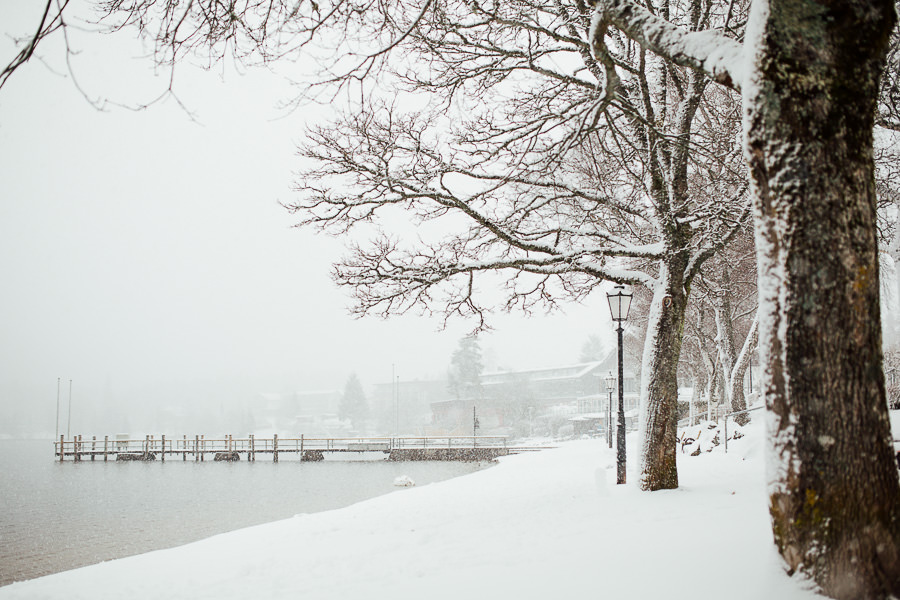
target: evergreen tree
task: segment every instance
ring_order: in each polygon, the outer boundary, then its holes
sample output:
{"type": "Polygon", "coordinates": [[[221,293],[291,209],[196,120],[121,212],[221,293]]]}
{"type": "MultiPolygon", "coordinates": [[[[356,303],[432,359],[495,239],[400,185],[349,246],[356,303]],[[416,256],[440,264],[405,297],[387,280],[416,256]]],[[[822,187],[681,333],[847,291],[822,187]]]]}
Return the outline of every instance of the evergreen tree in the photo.
{"type": "Polygon", "coordinates": [[[359,429],[363,428],[368,417],[369,413],[369,407],[360,380],[356,374],[352,373],[348,378],[346,382],[344,392],[341,398],[339,406],[339,418],[343,420],[350,420],[354,429],[359,429]]]}
{"type": "Polygon", "coordinates": [[[580,362],[585,363],[603,360],[608,352],[600,336],[596,334],[590,334],[582,346],[579,358],[580,362]]]}
{"type": "Polygon", "coordinates": [[[448,387],[457,399],[468,399],[477,398],[480,394],[480,378],[483,368],[481,351],[477,336],[469,335],[460,340],[458,347],[454,352],[451,358],[451,363],[448,375],[448,387]]]}

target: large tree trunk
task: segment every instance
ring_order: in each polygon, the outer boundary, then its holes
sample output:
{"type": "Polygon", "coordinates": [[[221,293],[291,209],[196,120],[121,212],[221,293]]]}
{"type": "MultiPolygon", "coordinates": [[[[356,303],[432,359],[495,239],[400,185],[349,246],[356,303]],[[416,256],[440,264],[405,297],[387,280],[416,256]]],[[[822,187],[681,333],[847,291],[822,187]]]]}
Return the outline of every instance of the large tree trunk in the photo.
{"type": "Polygon", "coordinates": [[[882,364],[872,142],[873,119],[878,81],[888,37],[895,20],[893,0],[838,0],[823,3],[792,0],[755,1],[750,31],[757,35],[752,73],[744,89],[747,153],[754,185],[760,298],[760,348],[764,366],[763,387],[769,411],[770,452],[775,467],[770,475],[770,507],[776,544],[791,570],[807,572],[830,597],[853,599],[900,597],[900,486],[892,452],[882,364]]]}
{"type": "Polygon", "coordinates": [[[677,368],[681,347],[687,297],[683,273],[683,265],[663,265],[652,300],[643,360],[641,400],[641,449],[639,467],[639,487],[644,490],[672,489],[679,487],[676,463],[677,417],[677,368]]]}

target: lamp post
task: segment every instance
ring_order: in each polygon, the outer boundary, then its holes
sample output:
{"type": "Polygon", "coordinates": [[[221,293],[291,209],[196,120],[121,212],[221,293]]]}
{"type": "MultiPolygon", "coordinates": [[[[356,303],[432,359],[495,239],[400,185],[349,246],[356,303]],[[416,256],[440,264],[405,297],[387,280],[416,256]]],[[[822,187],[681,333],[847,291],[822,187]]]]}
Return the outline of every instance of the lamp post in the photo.
{"type": "Polygon", "coordinates": [[[606,382],[606,387],[608,394],[607,417],[607,425],[606,429],[608,448],[612,448],[612,392],[616,379],[611,370],[605,380],[606,382]]]}
{"type": "Polygon", "coordinates": [[[617,443],[617,484],[624,484],[626,480],[625,418],[624,413],[624,384],[623,361],[623,324],[627,319],[633,294],[625,294],[624,285],[615,285],[614,293],[606,293],[611,312],[612,320],[618,324],[617,332],[618,342],[618,388],[617,443]]]}

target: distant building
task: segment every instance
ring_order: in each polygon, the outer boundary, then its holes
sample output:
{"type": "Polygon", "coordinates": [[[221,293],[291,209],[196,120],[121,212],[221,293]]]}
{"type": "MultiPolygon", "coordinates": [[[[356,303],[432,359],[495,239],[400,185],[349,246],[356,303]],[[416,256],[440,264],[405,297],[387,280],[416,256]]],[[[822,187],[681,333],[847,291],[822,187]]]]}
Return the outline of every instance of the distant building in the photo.
{"type": "MultiPolygon", "coordinates": [[[[375,429],[379,435],[452,435],[471,436],[475,430],[475,421],[477,417],[479,435],[507,435],[511,437],[524,437],[530,435],[557,435],[562,427],[571,426],[579,433],[593,434],[605,427],[609,395],[606,380],[607,374],[617,372],[617,354],[613,352],[600,361],[518,371],[501,371],[481,374],[480,387],[473,398],[457,398],[449,389],[446,379],[406,380],[374,384],[370,400],[375,429]]],[[[627,425],[632,429],[636,424],[639,390],[639,377],[634,365],[626,363],[624,371],[624,395],[627,425]]],[[[613,388],[614,403],[617,388],[613,388]]]]}
{"type": "MultiPolygon", "coordinates": [[[[536,434],[555,435],[568,422],[579,430],[594,430],[605,426],[608,395],[605,376],[616,367],[614,354],[601,361],[519,371],[505,371],[483,374],[480,379],[481,389],[477,398],[457,399],[446,397],[431,402],[430,432],[447,435],[473,435],[476,416],[480,425],[479,434],[499,433],[517,437],[536,434]],[[577,422],[571,420],[582,416],[577,422]]],[[[628,425],[634,426],[638,401],[638,379],[631,370],[625,369],[625,400],[628,425]]],[[[448,396],[445,389],[441,394],[435,393],[433,397],[448,396]]]]}
{"type": "Polygon", "coordinates": [[[483,375],[481,379],[484,398],[498,398],[503,396],[507,387],[527,384],[532,397],[532,405],[537,406],[550,406],[564,404],[573,404],[576,408],[580,398],[597,393],[602,383],[599,379],[602,362],[592,362],[559,367],[545,368],[522,371],[497,372],[483,375]]]}

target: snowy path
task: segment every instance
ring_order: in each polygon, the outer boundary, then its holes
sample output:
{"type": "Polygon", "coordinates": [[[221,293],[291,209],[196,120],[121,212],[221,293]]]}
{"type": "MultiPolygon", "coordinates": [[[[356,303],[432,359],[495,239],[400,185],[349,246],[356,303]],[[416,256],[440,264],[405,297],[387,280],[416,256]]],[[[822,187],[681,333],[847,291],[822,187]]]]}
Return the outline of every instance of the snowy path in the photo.
{"type": "Polygon", "coordinates": [[[681,490],[640,494],[633,486],[606,485],[615,478],[614,456],[600,440],[570,442],[555,450],[503,458],[499,466],[438,484],[402,490],[343,509],[308,515],[221,535],[181,547],[123,559],[0,588],[0,600],[58,598],[70,600],[183,598],[198,599],[409,599],[508,598],[512,599],[583,598],[701,600],[708,598],[800,600],[818,597],[784,574],[771,541],[757,426],[751,435],[731,445],[727,456],[719,451],[694,458],[684,456],[679,465],[681,490]]]}

